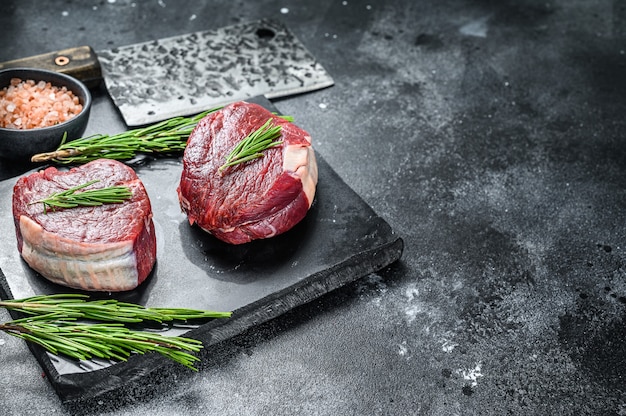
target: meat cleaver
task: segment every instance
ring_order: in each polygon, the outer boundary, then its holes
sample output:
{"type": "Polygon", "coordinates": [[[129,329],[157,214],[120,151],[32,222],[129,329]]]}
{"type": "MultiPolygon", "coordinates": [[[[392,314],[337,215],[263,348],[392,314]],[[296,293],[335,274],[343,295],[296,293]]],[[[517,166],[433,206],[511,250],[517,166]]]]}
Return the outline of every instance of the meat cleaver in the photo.
{"type": "Polygon", "coordinates": [[[314,57],[283,23],[269,19],[240,24],[109,49],[95,52],[89,45],[1,63],[0,69],[15,67],[39,67],[69,74],[92,86],[104,79],[107,90],[128,126],[138,126],[153,123],[177,116],[189,115],[232,102],[262,95],[270,99],[312,91],[334,85],[333,79],[314,57]]]}

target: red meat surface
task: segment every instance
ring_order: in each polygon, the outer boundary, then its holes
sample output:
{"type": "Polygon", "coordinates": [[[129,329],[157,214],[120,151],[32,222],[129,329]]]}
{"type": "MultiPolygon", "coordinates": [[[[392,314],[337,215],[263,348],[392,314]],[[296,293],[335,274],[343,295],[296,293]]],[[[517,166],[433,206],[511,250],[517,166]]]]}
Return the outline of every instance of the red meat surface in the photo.
{"type": "Polygon", "coordinates": [[[54,166],[18,179],[13,192],[13,211],[18,249],[26,262],[43,276],[56,283],[75,288],[96,291],[121,291],[133,289],[146,279],[153,267],[156,259],[156,240],[150,200],[142,183],[133,170],[125,164],[112,160],[100,159],[67,171],[59,171],[54,166]],[[45,214],[43,204],[36,202],[53,194],[85,183],[92,180],[99,180],[83,190],[120,185],[129,187],[133,193],[132,198],[122,203],[105,204],[100,206],[49,210],[45,214]]]}
{"type": "Polygon", "coordinates": [[[256,104],[244,102],[237,102],[207,116],[200,121],[189,137],[183,160],[183,169],[178,191],[181,208],[187,214],[190,225],[196,224],[219,239],[232,244],[241,244],[257,239],[269,238],[287,231],[304,218],[313,201],[318,177],[317,166],[310,136],[307,132],[256,104]],[[263,125],[269,118],[282,127],[282,144],[265,151],[263,157],[219,171],[229,153],[236,144],[263,125]]]}

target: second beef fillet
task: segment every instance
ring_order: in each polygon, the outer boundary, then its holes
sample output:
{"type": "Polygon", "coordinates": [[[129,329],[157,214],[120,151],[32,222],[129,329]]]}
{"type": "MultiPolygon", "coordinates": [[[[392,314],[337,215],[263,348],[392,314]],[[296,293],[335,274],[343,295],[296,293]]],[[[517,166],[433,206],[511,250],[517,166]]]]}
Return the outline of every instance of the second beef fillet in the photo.
{"type": "Polygon", "coordinates": [[[200,121],[189,137],[183,160],[183,169],[178,191],[181,208],[187,214],[190,225],[196,224],[222,241],[233,244],[242,244],[254,240],[268,238],[286,232],[304,218],[314,200],[318,177],[317,165],[309,134],[294,124],[276,115],[259,105],[245,102],[236,102],[206,116],[200,121]],[[264,151],[262,157],[220,170],[228,154],[240,141],[266,123],[268,119],[281,128],[281,144],[264,151]]]}

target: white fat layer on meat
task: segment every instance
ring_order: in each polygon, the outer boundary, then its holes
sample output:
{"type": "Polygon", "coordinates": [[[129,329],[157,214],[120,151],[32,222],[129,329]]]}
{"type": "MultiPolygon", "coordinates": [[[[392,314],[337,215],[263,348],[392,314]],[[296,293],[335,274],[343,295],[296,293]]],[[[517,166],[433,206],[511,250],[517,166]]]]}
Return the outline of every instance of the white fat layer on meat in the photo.
{"type": "Polygon", "coordinates": [[[128,241],[113,243],[79,243],[46,231],[36,222],[25,216],[20,216],[20,231],[23,238],[22,256],[29,266],[51,281],[63,285],[84,290],[115,291],[129,290],[138,286],[137,260],[133,250],[133,241],[128,241]]]}
{"type": "Polygon", "coordinates": [[[313,201],[316,189],[318,178],[318,169],[314,151],[311,146],[293,145],[287,145],[284,150],[283,169],[286,172],[293,172],[293,176],[298,177],[301,181],[303,186],[303,190],[308,198],[309,208],[313,201]]]}

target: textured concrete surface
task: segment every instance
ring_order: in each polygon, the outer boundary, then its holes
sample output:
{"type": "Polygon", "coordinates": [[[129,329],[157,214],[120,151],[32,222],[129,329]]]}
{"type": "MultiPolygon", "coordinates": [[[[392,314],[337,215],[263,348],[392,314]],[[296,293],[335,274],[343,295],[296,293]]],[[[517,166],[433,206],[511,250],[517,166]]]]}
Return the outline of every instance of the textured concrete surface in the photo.
{"type": "MultiPolygon", "coordinates": [[[[119,396],[73,406],[62,406],[23,342],[0,333],[0,399],[4,414],[229,415],[622,415],[626,414],[626,354],[624,322],[626,303],[626,142],[626,4],[621,1],[466,1],[296,1],[212,2],[48,1],[6,1],[2,4],[0,61],[82,44],[102,48],[271,16],[283,19],[335,77],[336,85],[330,89],[275,102],[313,134],[315,147],[330,164],[406,241],[402,262],[231,340],[217,357],[209,357],[200,372],[176,371],[119,396]]],[[[106,131],[112,117],[103,98],[96,105],[89,131],[106,131]]]]}

